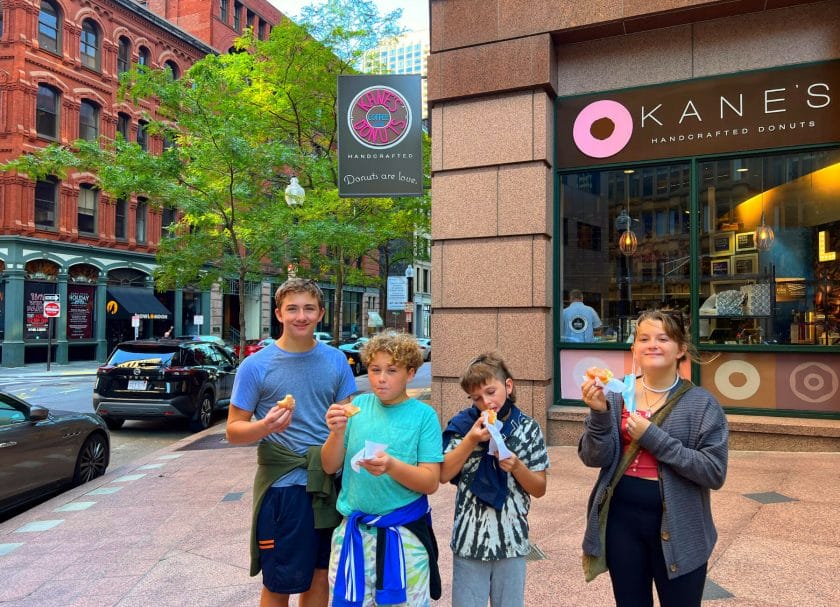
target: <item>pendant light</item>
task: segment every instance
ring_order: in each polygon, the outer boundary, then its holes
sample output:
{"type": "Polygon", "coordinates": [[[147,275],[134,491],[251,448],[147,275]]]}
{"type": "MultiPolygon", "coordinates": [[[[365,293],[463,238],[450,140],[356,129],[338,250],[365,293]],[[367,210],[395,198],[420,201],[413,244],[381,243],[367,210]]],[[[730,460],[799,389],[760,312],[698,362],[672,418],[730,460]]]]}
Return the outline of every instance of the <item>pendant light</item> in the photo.
{"type": "Polygon", "coordinates": [[[762,180],[761,207],[761,217],[760,224],[756,229],[754,239],[756,248],[761,251],[767,251],[773,246],[775,239],[774,231],[766,222],[764,203],[764,195],[763,178],[762,180]]]}
{"type": "Polygon", "coordinates": [[[625,256],[633,256],[637,250],[638,244],[638,240],[636,235],[632,229],[632,221],[629,210],[629,175],[634,172],[632,169],[624,169],[625,179],[625,189],[626,209],[621,210],[620,218],[626,222],[626,229],[620,234],[618,243],[621,253],[625,256]]]}

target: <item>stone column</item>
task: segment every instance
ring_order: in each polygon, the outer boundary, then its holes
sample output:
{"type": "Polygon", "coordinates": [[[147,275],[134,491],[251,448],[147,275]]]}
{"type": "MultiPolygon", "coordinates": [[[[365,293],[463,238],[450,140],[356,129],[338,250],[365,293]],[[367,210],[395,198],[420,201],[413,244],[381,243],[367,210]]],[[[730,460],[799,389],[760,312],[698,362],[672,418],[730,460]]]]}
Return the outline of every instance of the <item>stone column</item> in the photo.
{"type": "Polygon", "coordinates": [[[24,353],[23,330],[25,321],[24,314],[24,288],[25,274],[23,269],[11,269],[7,266],[6,270],[5,307],[5,336],[2,351],[2,367],[15,367],[24,365],[24,353]]]}

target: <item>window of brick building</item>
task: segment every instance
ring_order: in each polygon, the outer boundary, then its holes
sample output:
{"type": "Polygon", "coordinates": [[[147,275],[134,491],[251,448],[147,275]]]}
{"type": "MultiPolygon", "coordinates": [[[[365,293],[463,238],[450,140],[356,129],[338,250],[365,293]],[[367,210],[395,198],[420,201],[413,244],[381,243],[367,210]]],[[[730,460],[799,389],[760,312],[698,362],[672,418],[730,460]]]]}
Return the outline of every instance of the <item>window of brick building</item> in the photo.
{"type": "Polygon", "coordinates": [[[136,215],[135,234],[137,243],[145,243],[147,238],[147,212],[148,206],[145,199],[138,199],[136,210],[136,215]]]}
{"type": "Polygon", "coordinates": [[[220,0],[220,20],[226,24],[228,23],[229,13],[229,0],[220,0]]]}
{"type": "Polygon", "coordinates": [[[96,225],[98,201],[98,191],[91,185],[85,184],[80,187],[78,202],[78,210],[77,215],[78,231],[82,233],[93,234],[96,232],[96,225]]]}
{"type": "Polygon", "coordinates": [[[162,210],[162,222],[161,236],[169,236],[175,233],[175,224],[177,220],[177,213],[176,209],[169,207],[164,207],[162,210]]]}
{"type": "Polygon", "coordinates": [[[138,50],[138,65],[141,65],[150,67],[151,63],[150,59],[151,55],[149,49],[141,45],[138,50]]]}
{"type": "Polygon", "coordinates": [[[167,60],[164,65],[164,69],[169,71],[171,74],[173,79],[176,80],[180,77],[180,71],[178,66],[173,60],[167,60]]]}
{"type": "Polygon", "coordinates": [[[242,5],[238,2],[234,2],[233,22],[233,26],[236,31],[241,31],[242,27],[241,21],[242,5]]]}
{"type": "Polygon", "coordinates": [[[129,39],[125,37],[120,37],[118,46],[117,69],[118,74],[124,73],[130,70],[131,66],[131,43],[129,39]]]}
{"type": "Polygon", "coordinates": [[[141,120],[138,121],[137,138],[137,142],[141,149],[148,151],[148,122],[141,120]]]}
{"type": "Polygon", "coordinates": [[[118,113],[117,122],[117,132],[120,133],[125,141],[129,141],[130,125],[131,119],[129,115],[121,112],[122,113],[118,113]]]}
{"type": "Polygon", "coordinates": [[[126,199],[117,199],[115,205],[115,238],[122,240],[125,240],[127,236],[127,211],[128,207],[126,199]]]}
{"type": "Polygon", "coordinates": [[[35,191],[35,225],[40,228],[56,229],[58,182],[52,178],[48,178],[36,182],[35,191]]]}
{"type": "Polygon", "coordinates": [[[79,138],[89,141],[94,141],[98,139],[99,133],[99,107],[94,103],[88,100],[82,100],[80,104],[79,131],[79,138]]]}
{"type": "Polygon", "coordinates": [[[38,88],[36,115],[36,131],[39,136],[54,139],[58,138],[59,120],[60,93],[48,85],[40,84],[38,88]]]}
{"type": "Polygon", "coordinates": [[[51,1],[45,0],[40,3],[39,20],[39,28],[38,39],[40,48],[46,50],[56,53],[60,52],[61,39],[60,35],[61,29],[61,18],[60,13],[55,3],[51,1]]]}
{"type": "Polygon", "coordinates": [[[100,49],[101,43],[99,29],[96,23],[88,19],[83,22],[80,37],[80,54],[82,65],[94,70],[99,71],[100,67],[100,49]]]}

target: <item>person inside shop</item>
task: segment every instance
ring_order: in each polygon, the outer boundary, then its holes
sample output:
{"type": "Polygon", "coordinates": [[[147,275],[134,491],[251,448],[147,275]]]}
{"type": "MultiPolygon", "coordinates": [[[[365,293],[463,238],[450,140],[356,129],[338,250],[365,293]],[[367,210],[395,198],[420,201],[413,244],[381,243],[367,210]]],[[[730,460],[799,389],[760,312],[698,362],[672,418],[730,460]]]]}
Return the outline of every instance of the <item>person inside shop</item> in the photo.
{"type": "Polygon", "coordinates": [[[563,327],[563,337],[565,341],[574,342],[594,342],[596,336],[600,336],[602,323],[598,314],[593,308],[583,303],[583,293],[578,289],[572,289],[570,293],[570,304],[563,311],[562,317],[563,327]]]}
{"type": "Polygon", "coordinates": [[[728,427],[722,407],[710,393],[679,376],[679,363],[694,353],[678,317],[661,311],[645,311],[637,320],[635,338],[631,349],[636,369],[642,373],[624,393],[605,392],[600,380],[588,379],[581,386],[584,403],[590,408],[577,451],[584,465],[602,469],[590,496],[583,546],[583,563],[587,581],[608,570],[617,607],[653,606],[653,586],[655,585],[661,607],[700,607],[709,558],[717,538],[710,507],[710,489],[720,489],[726,478],[728,455],[728,427]]]}
{"type": "Polygon", "coordinates": [[[348,403],[357,387],[344,353],[315,339],[314,333],[325,312],[323,292],[313,280],[291,278],[282,284],[275,293],[275,314],[283,330],[282,335],[272,344],[245,358],[236,373],[228,415],[227,438],[231,444],[257,443],[257,468],[254,484],[250,575],[264,574],[260,607],[288,607],[290,595],[300,594],[299,604],[308,607],[327,607],[329,599],[328,570],[332,532],[341,520],[335,507],[336,487],[332,477],[323,475],[320,464],[320,448],[330,434],[324,418],[332,403],[348,403]]]}

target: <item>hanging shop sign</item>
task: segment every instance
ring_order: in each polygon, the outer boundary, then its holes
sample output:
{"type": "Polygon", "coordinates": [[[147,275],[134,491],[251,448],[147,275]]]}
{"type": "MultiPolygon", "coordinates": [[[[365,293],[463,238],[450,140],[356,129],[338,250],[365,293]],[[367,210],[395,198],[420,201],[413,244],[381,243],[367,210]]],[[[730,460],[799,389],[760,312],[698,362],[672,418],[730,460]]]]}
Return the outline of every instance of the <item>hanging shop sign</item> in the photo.
{"type": "Polygon", "coordinates": [[[557,160],[560,168],[641,161],[655,159],[706,155],[804,145],[840,142],[840,122],[836,119],[840,97],[840,60],[744,73],[561,99],[557,103],[557,160]]]}
{"type": "Polygon", "coordinates": [[[422,196],[423,190],[421,111],[421,75],[348,75],[338,77],[338,114],[339,118],[338,141],[339,195],[343,197],[398,196],[422,196]]]}

